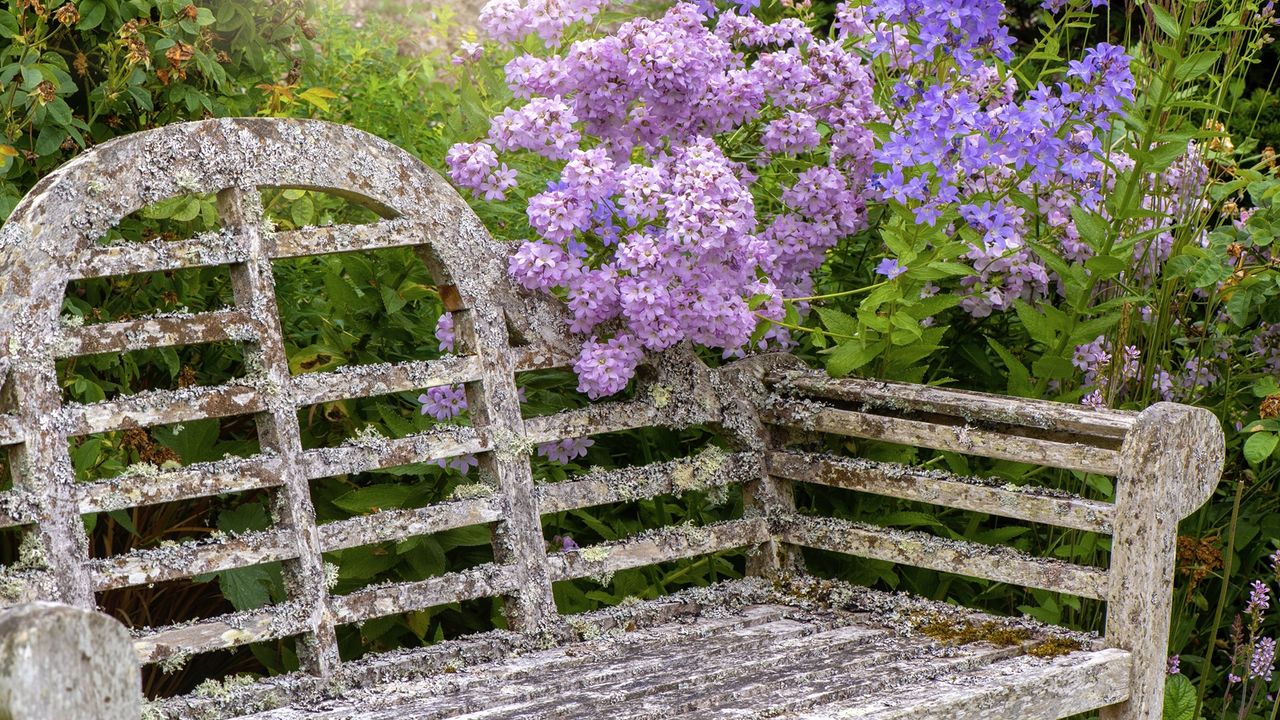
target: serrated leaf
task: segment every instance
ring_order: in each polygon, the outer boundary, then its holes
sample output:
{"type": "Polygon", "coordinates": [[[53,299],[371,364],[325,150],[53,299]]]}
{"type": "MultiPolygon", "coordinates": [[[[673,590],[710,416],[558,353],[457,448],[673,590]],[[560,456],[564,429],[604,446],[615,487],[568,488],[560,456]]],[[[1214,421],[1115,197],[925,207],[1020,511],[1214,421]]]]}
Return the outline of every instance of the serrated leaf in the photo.
{"type": "Polygon", "coordinates": [[[1165,680],[1162,720],[1195,720],[1194,716],[1196,707],[1197,692],[1193,683],[1181,673],[1167,676],[1165,680]]]}
{"type": "Polygon", "coordinates": [[[842,377],[862,367],[881,354],[888,345],[887,341],[881,341],[863,345],[855,340],[839,345],[833,352],[827,355],[826,364],[827,371],[834,377],[842,377]]]}
{"type": "Polygon", "coordinates": [[[818,307],[816,311],[826,329],[834,334],[850,337],[857,337],[859,326],[857,320],[846,313],[833,309],[818,307]]]}
{"type": "Polygon", "coordinates": [[[1049,347],[1057,340],[1057,330],[1047,316],[1039,312],[1024,301],[1018,300],[1015,304],[1015,312],[1030,336],[1036,342],[1049,347]]]}
{"type": "Polygon", "coordinates": [[[1082,241],[1095,250],[1099,250],[1106,246],[1106,241],[1110,233],[1110,224],[1099,215],[1084,209],[1077,205],[1073,205],[1070,211],[1076,228],[1082,241]]]}

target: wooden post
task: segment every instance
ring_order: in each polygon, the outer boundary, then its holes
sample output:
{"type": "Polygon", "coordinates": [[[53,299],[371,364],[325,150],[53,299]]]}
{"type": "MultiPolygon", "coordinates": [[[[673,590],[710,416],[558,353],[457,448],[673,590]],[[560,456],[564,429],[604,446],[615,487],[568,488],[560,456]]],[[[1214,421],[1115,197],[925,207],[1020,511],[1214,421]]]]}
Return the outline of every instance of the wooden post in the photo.
{"type": "Polygon", "coordinates": [[[1224,438],[1218,419],[1208,410],[1169,403],[1157,403],[1140,414],[1121,447],[1121,471],[1117,478],[1115,531],[1111,557],[1111,584],[1107,607],[1106,644],[1132,653],[1132,670],[1129,701],[1101,710],[1101,720],[1160,720],[1166,669],[1178,523],[1210,498],[1221,474],[1224,455],[1224,438]]]}

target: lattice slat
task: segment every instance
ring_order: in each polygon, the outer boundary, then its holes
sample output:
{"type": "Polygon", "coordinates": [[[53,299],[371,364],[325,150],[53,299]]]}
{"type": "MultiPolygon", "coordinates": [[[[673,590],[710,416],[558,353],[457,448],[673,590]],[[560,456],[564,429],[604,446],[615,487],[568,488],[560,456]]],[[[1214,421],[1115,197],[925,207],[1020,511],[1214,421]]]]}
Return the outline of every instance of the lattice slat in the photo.
{"type": "Polygon", "coordinates": [[[920,421],[828,408],[814,409],[801,405],[785,405],[764,410],[762,414],[767,421],[814,431],[871,439],[940,450],[1114,476],[1120,469],[1119,451],[1082,444],[1070,444],[1017,436],[964,426],[943,425],[920,421]]]}
{"type": "Polygon", "coordinates": [[[1011,518],[1100,533],[1110,533],[1115,512],[1113,505],[1067,494],[1057,494],[1032,486],[1017,486],[888,463],[807,453],[774,452],[768,458],[768,472],[787,480],[808,482],[1011,518]]]}
{"type": "Polygon", "coordinates": [[[337,447],[309,450],[302,453],[298,461],[299,470],[303,477],[310,480],[404,465],[437,461],[462,455],[484,452],[490,448],[490,442],[486,435],[470,427],[446,425],[440,425],[423,432],[397,439],[377,438],[360,439],[337,447]]]}
{"type": "Polygon", "coordinates": [[[275,258],[286,258],[334,253],[370,251],[425,244],[430,238],[442,235],[442,228],[436,223],[426,220],[411,218],[399,218],[364,224],[301,228],[297,230],[275,233],[273,237],[274,243],[268,253],[275,258]]]}
{"type": "Polygon", "coordinates": [[[628,502],[663,495],[676,495],[693,490],[706,490],[742,482],[759,468],[760,456],[754,453],[725,453],[712,451],[695,457],[620,469],[593,471],[581,479],[541,485],[537,488],[540,512],[545,514],[619,502],[628,502]]]}
{"type": "Polygon", "coordinates": [[[782,395],[794,395],[861,404],[865,410],[885,409],[893,411],[949,415],[973,422],[1014,425],[1050,431],[1118,440],[1123,438],[1137,418],[1137,413],[1108,409],[1096,410],[1060,403],[998,396],[982,393],[886,381],[847,378],[835,379],[826,374],[805,369],[774,371],[768,379],[782,395]]]}
{"type": "Polygon", "coordinates": [[[185,543],[175,546],[144,549],[109,558],[93,560],[89,562],[96,592],[167,581],[287,559],[296,557],[296,549],[291,534],[278,530],[247,533],[236,537],[206,542],[185,543]]]}
{"type": "Polygon", "coordinates": [[[337,624],[355,623],[379,617],[422,610],[450,603],[511,593],[519,590],[517,575],[511,566],[486,564],[474,568],[414,582],[377,586],[330,598],[337,624]]]}
{"type": "Polygon", "coordinates": [[[256,343],[246,343],[245,356],[247,366],[259,368],[275,402],[267,406],[256,417],[260,448],[281,457],[281,491],[276,498],[277,529],[290,535],[294,560],[283,564],[289,598],[305,609],[307,630],[298,643],[299,662],[309,671],[324,676],[332,674],[340,662],[335,633],[326,609],[327,586],[308,480],[299,469],[302,452],[299,426],[291,390],[291,376],[275,294],[274,278],[262,235],[264,217],[260,194],[255,190],[233,188],[218,192],[217,205],[224,227],[231,229],[248,249],[251,260],[230,267],[235,305],[255,320],[258,338],[256,343]]]}
{"type": "Polygon", "coordinates": [[[65,328],[56,346],[60,358],[104,353],[128,352],[145,349],[249,339],[253,336],[249,317],[240,310],[227,309],[200,314],[178,314],[107,323],[65,328]]]}
{"type": "Polygon", "coordinates": [[[0,528],[6,528],[35,523],[39,518],[39,508],[40,502],[38,496],[20,489],[14,489],[0,492],[0,528]]]}
{"type": "Polygon", "coordinates": [[[297,405],[304,406],[353,398],[368,397],[423,389],[436,386],[477,381],[480,375],[480,362],[474,356],[447,356],[436,360],[350,366],[346,366],[334,371],[299,375],[293,379],[294,400],[297,405]]]}
{"type": "Polygon", "coordinates": [[[171,241],[160,239],[142,242],[92,246],[81,252],[69,271],[71,279],[84,279],[200,267],[226,265],[243,262],[249,258],[249,251],[228,229],[219,232],[202,234],[190,239],[171,241]]]}
{"type": "Polygon", "coordinates": [[[388,510],[319,525],[320,542],[323,551],[327,552],[388,541],[404,540],[412,537],[433,534],[457,528],[494,522],[502,517],[501,500],[495,497],[449,501],[421,508],[388,510]]]}
{"type": "Polygon", "coordinates": [[[699,527],[681,526],[652,530],[618,542],[604,543],[580,550],[552,554],[548,558],[553,580],[560,581],[585,577],[603,577],[622,570],[651,565],[728,550],[753,546],[766,542],[770,536],[768,525],[763,518],[746,518],[699,527]]]}
{"type": "Polygon", "coordinates": [[[969,542],[947,540],[923,533],[871,526],[838,519],[794,516],[775,520],[775,529],[784,541],[808,547],[939,571],[1057,592],[1094,599],[1107,599],[1110,579],[1106,570],[1033,557],[1004,546],[992,546],[969,542]]]}
{"type": "Polygon", "coordinates": [[[217,418],[256,413],[265,409],[265,403],[258,389],[252,385],[229,384],[212,387],[193,387],[170,391],[149,391],[113,400],[85,405],[77,404],[68,405],[63,409],[68,435],[77,436],[117,431],[123,429],[180,423],[209,418],[217,418]]]}
{"type": "Polygon", "coordinates": [[[281,458],[269,455],[247,458],[236,458],[193,464],[174,470],[158,471],[153,468],[143,472],[131,472],[109,479],[79,484],[81,514],[103,512],[279,486],[282,467],[281,458]]]}
{"type": "Polygon", "coordinates": [[[175,656],[183,657],[193,654],[237,647],[249,644],[299,635],[309,628],[307,610],[292,601],[255,610],[229,614],[208,620],[168,627],[143,629],[135,634],[134,648],[140,662],[153,663],[175,656]]]}
{"type": "Polygon", "coordinates": [[[552,442],[564,439],[619,432],[664,424],[664,415],[649,403],[632,401],[628,402],[604,402],[564,411],[551,415],[530,418],[525,421],[526,432],[531,442],[539,443],[552,442]]]}

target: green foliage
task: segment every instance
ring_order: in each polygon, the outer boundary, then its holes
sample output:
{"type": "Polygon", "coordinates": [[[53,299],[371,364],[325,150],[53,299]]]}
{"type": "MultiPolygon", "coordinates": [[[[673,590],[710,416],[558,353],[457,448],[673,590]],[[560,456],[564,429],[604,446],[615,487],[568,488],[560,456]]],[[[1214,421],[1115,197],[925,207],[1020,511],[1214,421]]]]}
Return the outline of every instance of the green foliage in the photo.
{"type": "Polygon", "coordinates": [[[1162,720],[1197,720],[1198,716],[1196,712],[1196,689],[1187,677],[1181,674],[1175,674],[1168,677],[1165,684],[1162,720]]]}
{"type": "Polygon", "coordinates": [[[20,197],[42,176],[84,148],[130,132],[202,117],[256,114],[264,97],[276,86],[311,31],[304,18],[300,1],[262,3],[255,0],[226,0],[195,4],[182,0],[71,0],[61,5],[13,0],[0,9],[0,219],[7,217],[20,197]]]}

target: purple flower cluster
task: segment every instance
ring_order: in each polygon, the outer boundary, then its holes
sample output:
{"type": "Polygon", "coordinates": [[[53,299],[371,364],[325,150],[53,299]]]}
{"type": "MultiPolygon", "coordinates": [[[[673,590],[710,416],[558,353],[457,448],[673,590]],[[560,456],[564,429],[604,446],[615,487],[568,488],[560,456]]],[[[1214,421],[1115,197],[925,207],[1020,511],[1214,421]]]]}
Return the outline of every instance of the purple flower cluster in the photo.
{"type": "MultiPolygon", "coordinates": [[[[872,97],[873,76],[858,54],[836,41],[818,41],[798,19],[767,24],[748,12],[729,12],[714,18],[692,3],[679,3],[655,19],[640,17],[621,24],[612,34],[580,40],[552,57],[518,56],[506,66],[508,85],[524,103],[495,117],[486,140],[458,146],[450,153],[449,174],[458,184],[486,197],[505,193],[515,180],[495,154],[522,151],[565,162],[559,180],[528,200],[527,215],[536,238],[523,243],[510,259],[510,273],[525,289],[561,295],[572,312],[572,329],[586,337],[575,365],[581,389],[595,399],[624,389],[647,351],[661,351],[685,340],[735,353],[746,347],[761,317],[782,318],[782,296],[809,292],[812,274],[838,239],[866,227],[865,199],[875,141],[867,123],[885,119],[872,97]],[[751,128],[753,155],[747,162],[731,160],[718,137],[751,128]],[[762,173],[784,188],[780,199],[755,197],[762,173]],[[761,308],[750,303],[757,295],[769,298],[761,308]],[[790,161],[803,156],[801,170],[790,161]]],[[[535,29],[515,1],[497,0],[482,18],[496,40],[513,41],[533,31],[553,43],[565,26],[598,12],[602,2],[563,0],[555,4],[565,16],[535,29]]],[[[763,341],[788,342],[786,331],[774,328],[763,341]]]]}
{"type": "Polygon", "coordinates": [[[482,8],[479,18],[479,24],[490,37],[505,44],[515,44],[534,34],[546,43],[555,44],[559,42],[566,29],[576,23],[591,21],[610,4],[610,0],[515,0],[491,0],[482,8]]]}
{"type": "Polygon", "coordinates": [[[588,449],[594,445],[594,441],[589,438],[573,438],[555,442],[539,444],[537,450],[538,454],[560,464],[567,464],[577,458],[586,456],[588,449]]]}
{"type": "Polygon", "coordinates": [[[1115,392],[1115,398],[1123,395],[1128,388],[1127,383],[1137,379],[1141,371],[1140,363],[1141,351],[1134,345],[1125,346],[1118,357],[1113,356],[1112,344],[1104,336],[1098,336],[1093,342],[1076,346],[1071,363],[1083,373],[1083,387],[1092,388],[1082,399],[1082,403],[1098,410],[1106,406],[1104,392],[1113,378],[1119,381],[1120,385],[1115,392]],[[1119,362],[1118,375],[1113,372],[1114,362],[1119,362]]]}

